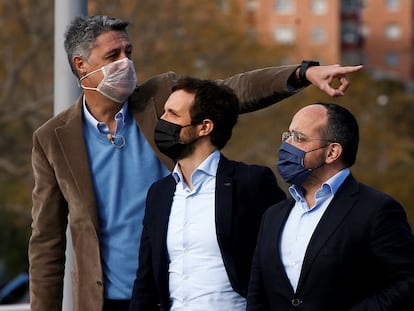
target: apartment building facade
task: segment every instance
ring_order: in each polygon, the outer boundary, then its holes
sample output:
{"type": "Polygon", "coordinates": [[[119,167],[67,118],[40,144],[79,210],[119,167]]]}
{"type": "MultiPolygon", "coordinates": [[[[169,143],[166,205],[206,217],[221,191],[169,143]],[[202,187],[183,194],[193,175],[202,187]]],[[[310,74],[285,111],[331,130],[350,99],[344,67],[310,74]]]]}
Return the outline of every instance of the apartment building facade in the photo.
{"type": "Polygon", "coordinates": [[[414,21],[413,0],[365,0],[362,12],[362,18],[363,24],[362,31],[364,38],[364,63],[369,70],[370,68],[377,77],[388,76],[404,80],[408,82],[414,80],[414,55],[413,46],[414,38],[413,33],[414,21]]]}
{"type": "Polygon", "coordinates": [[[413,28],[414,24],[413,0],[241,0],[241,8],[246,20],[247,33],[263,44],[273,46],[291,46],[286,62],[295,62],[307,58],[317,59],[323,64],[339,63],[344,64],[356,64],[363,63],[366,69],[379,77],[392,77],[405,80],[414,80],[413,28]]]}

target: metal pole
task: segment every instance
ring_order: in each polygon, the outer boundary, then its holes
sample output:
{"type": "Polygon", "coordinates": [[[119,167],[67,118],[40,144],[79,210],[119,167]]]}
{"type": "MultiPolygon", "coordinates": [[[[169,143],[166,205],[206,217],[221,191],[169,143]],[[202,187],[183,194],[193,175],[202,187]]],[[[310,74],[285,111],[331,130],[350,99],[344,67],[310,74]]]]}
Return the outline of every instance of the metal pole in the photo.
{"type": "MultiPolygon", "coordinates": [[[[64,48],[64,34],[67,27],[74,17],[87,15],[87,0],[55,0],[55,9],[54,60],[54,114],[57,114],[71,105],[79,95],[80,91],[75,77],[71,71],[64,48]]],[[[69,225],[66,233],[67,237],[66,258],[64,282],[64,288],[62,306],[62,311],[73,311],[71,272],[73,264],[73,249],[69,225]]]]}
{"type": "Polygon", "coordinates": [[[55,0],[55,23],[54,46],[54,97],[54,114],[57,114],[70,106],[79,95],[80,91],[75,77],[71,71],[64,48],[64,34],[67,27],[74,17],[79,16],[85,16],[87,13],[87,0],[55,0]]]}

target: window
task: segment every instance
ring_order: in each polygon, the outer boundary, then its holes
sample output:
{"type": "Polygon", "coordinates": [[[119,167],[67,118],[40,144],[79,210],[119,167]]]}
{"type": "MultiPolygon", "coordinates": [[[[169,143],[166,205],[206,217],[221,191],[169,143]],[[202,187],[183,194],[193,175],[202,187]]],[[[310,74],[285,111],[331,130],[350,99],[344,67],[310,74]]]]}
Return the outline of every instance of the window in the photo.
{"type": "Polygon", "coordinates": [[[294,43],[296,38],[295,32],[293,27],[289,26],[277,26],[274,31],[273,33],[274,39],[277,43],[288,44],[294,43]]]}
{"type": "Polygon", "coordinates": [[[295,5],[294,0],[274,0],[274,7],[276,12],[280,14],[290,14],[294,13],[295,9],[295,5]]]}
{"type": "Polygon", "coordinates": [[[341,11],[345,13],[349,13],[354,12],[361,8],[363,5],[360,0],[342,0],[341,3],[341,11]]]}
{"type": "Polygon", "coordinates": [[[346,44],[357,44],[360,38],[359,30],[359,26],[357,23],[353,22],[346,22],[342,25],[341,34],[342,42],[346,44]]]}
{"type": "Polygon", "coordinates": [[[328,5],[327,0],[312,0],[311,3],[311,11],[316,15],[325,15],[328,11],[328,5]]]}
{"type": "Polygon", "coordinates": [[[400,27],[399,24],[393,23],[391,23],[385,26],[385,38],[389,39],[390,40],[397,40],[401,38],[402,32],[400,27]]]}
{"type": "Polygon", "coordinates": [[[371,34],[371,30],[370,28],[367,24],[363,24],[361,27],[361,34],[363,37],[367,37],[371,34]]]}
{"type": "Polygon", "coordinates": [[[257,10],[257,0],[247,0],[246,3],[247,10],[250,12],[253,12],[257,10]]]}
{"type": "Polygon", "coordinates": [[[398,0],[385,0],[385,3],[386,9],[392,11],[396,11],[400,9],[400,1],[398,0]]]}
{"type": "Polygon", "coordinates": [[[389,52],[387,52],[385,57],[385,61],[388,66],[392,66],[393,67],[398,66],[400,61],[398,53],[391,51],[389,52]]]}
{"type": "Polygon", "coordinates": [[[321,27],[312,27],[310,35],[312,44],[313,43],[322,43],[326,42],[326,33],[325,28],[321,27]]]}

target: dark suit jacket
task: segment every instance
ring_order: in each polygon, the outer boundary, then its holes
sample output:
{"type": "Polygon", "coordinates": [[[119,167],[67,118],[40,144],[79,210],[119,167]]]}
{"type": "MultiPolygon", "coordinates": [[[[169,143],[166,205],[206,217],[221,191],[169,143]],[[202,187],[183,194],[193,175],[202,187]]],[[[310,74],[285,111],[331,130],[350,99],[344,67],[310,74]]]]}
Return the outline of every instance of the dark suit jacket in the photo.
{"type": "MultiPolygon", "coordinates": [[[[285,198],[285,194],[278,186],[274,175],[269,168],[255,165],[248,165],[239,162],[231,161],[221,156],[218,168],[216,182],[216,227],[218,243],[227,273],[233,289],[241,295],[246,297],[251,264],[261,217],[266,208],[285,198]]],[[[169,291],[169,276],[168,272],[169,260],[166,244],[167,230],[170,212],[176,185],[174,178],[170,175],[165,178],[153,184],[148,193],[146,212],[144,219],[144,227],[141,242],[138,273],[135,282],[130,310],[160,310],[155,306],[160,303],[162,310],[169,310],[170,306],[169,291]]]]}
{"type": "Polygon", "coordinates": [[[316,228],[306,252],[296,293],[294,293],[282,264],[279,246],[280,236],[285,222],[294,204],[293,199],[285,200],[267,210],[263,217],[252,267],[248,298],[248,310],[266,310],[289,311],[293,310],[316,311],[335,311],[348,310],[357,311],[414,310],[414,239],[403,209],[397,202],[387,195],[358,182],[350,175],[339,189],[316,228]]]}
{"type": "MultiPolygon", "coordinates": [[[[30,280],[30,302],[32,311],[60,311],[62,307],[63,282],[66,240],[66,230],[69,215],[71,239],[73,247],[72,285],[73,311],[102,311],[104,298],[104,289],[99,238],[99,226],[93,183],[83,131],[82,94],[73,105],[48,121],[35,131],[33,138],[32,161],[35,184],[33,191],[32,226],[32,233],[29,244],[30,280]]],[[[288,79],[296,69],[297,65],[272,67],[243,73],[218,81],[233,88],[240,100],[240,113],[252,111],[268,106],[294,94],[297,90],[290,89],[288,79]]],[[[171,170],[175,163],[159,151],[154,142],[154,127],[164,111],[164,105],[179,77],[173,71],[152,77],[138,86],[128,101],[130,110],[133,115],[137,125],[158,158],[171,170]]]]}

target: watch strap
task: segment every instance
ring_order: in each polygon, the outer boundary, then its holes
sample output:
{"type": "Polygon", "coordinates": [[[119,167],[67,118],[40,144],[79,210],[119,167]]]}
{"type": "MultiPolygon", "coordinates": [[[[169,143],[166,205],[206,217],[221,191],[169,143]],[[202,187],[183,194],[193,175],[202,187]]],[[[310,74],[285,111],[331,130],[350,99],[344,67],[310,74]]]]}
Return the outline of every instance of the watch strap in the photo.
{"type": "Polygon", "coordinates": [[[299,78],[300,82],[302,85],[307,86],[311,84],[311,83],[306,77],[306,72],[309,67],[316,66],[320,66],[320,64],[318,61],[304,60],[301,64],[299,68],[299,78]]]}

